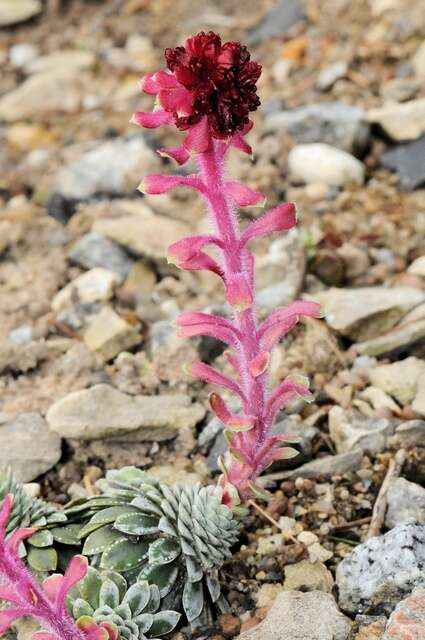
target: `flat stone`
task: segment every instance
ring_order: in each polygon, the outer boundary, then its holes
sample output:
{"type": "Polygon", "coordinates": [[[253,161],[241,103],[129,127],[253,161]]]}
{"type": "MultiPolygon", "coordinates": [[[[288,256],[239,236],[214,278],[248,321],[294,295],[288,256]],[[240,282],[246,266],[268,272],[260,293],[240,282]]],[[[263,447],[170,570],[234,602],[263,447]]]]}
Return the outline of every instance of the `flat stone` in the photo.
{"type": "Polygon", "coordinates": [[[238,640],[348,640],[352,623],[339,610],[332,595],[319,591],[303,593],[299,591],[286,591],[278,594],[265,619],[257,626],[244,632],[238,636],[238,640]]]}
{"type": "Polygon", "coordinates": [[[409,266],[407,270],[409,274],[410,273],[421,276],[425,277],[425,255],[424,255],[415,259],[409,266]]]}
{"type": "Polygon", "coordinates": [[[400,477],[391,481],[387,495],[388,506],[385,518],[385,525],[390,529],[398,525],[412,520],[425,521],[425,488],[415,483],[409,481],[400,477]]]}
{"type": "Polygon", "coordinates": [[[63,309],[73,301],[84,302],[88,303],[99,301],[105,301],[111,298],[117,285],[119,284],[120,280],[116,273],[100,267],[96,267],[82,274],[69,283],[55,295],[52,301],[52,309],[57,312],[63,309]]]}
{"type": "Polygon", "coordinates": [[[14,122],[28,119],[32,121],[43,118],[52,113],[76,113],[82,106],[84,96],[87,90],[88,78],[81,72],[63,72],[59,73],[40,73],[29,77],[15,89],[0,97],[0,119],[9,122],[14,122]]]}
{"type": "Polygon", "coordinates": [[[355,450],[344,453],[322,457],[307,463],[295,469],[285,472],[279,473],[279,477],[286,479],[295,479],[298,477],[309,479],[330,478],[337,475],[343,475],[359,468],[359,466],[363,458],[363,453],[361,449],[355,449],[355,450]]]}
{"type": "Polygon", "coordinates": [[[61,169],[54,179],[52,188],[52,192],[68,199],[83,200],[98,194],[111,194],[118,195],[128,193],[135,193],[140,177],[159,168],[160,163],[154,152],[146,143],[142,135],[127,137],[121,137],[106,141],[100,141],[90,144],[90,148],[82,156],[61,169]]]}
{"type": "Polygon", "coordinates": [[[370,418],[357,413],[353,411],[344,411],[341,407],[333,406],[329,413],[329,432],[338,453],[343,453],[348,452],[355,448],[360,448],[363,452],[375,455],[385,449],[387,442],[387,438],[394,433],[395,427],[394,422],[386,418],[370,418]]]}
{"type": "Polygon", "coordinates": [[[373,109],[368,112],[368,118],[369,122],[380,125],[387,135],[394,140],[399,141],[415,140],[425,133],[425,98],[420,98],[403,103],[390,103],[381,107],[373,109]]]}
{"type": "Polygon", "coordinates": [[[292,148],[288,155],[288,166],[291,177],[295,182],[310,183],[323,183],[329,186],[340,187],[350,184],[363,184],[365,176],[365,170],[363,164],[353,156],[346,152],[324,143],[314,143],[312,144],[300,144],[292,148]]]}
{"type": "Polygon", "coordinates": [[[370,370],[370,379],[373,385],[384,390],[387,393],[395,398],[402,405],[410,404],[415,399],[417,392],[419,378],[425,374],[425,361],[412,356],[408,358],[389,364],[380,365],[370,370]]]}
{"type": "Polygon", "coordinates": [[[30,61],[24,67],[27,74],[46,72],[57,72],[58,70],[75,71],[89,68],[93,66],[95,62],[95,56],[93,51],[72,49],[68,50],[62,50],[53,52],[30,61]]]}
{"type": "Polygon", "coordinates": [[[392,613],[388,621],[383,638],[383,640],[422,640],[425,636],[425,589],[416,589],[412,595],[398,603],[395,609],[392,613]]]}
{"type": "Polygon", "coordinates": [[[362,355],[373,356],[381,356],[385,354],[390,354],[414,344],[425,337],[425,319],[414,322],[404,323],[384,335],[354,345],[356,352],[362,355]]]}
{"type": "Polygon", "coordinates": [[[370,126],[367,120],[366,112],[360,108],[347,105],[337,102],[325,102],[300,107],[295,109],[269,114],[265,120],[265,126],[267,131],[276,131],[283,130],[289,132],[297,143],[324,143],[351,153],[361,153],[368,143],[370,126]]]}
{"type": "Polygon", "coordinates": [[[425,558],[425,525],[418,522],[410,522],[395,527],[383,536],[374,537],[359,545],[338,564],[336,572],[336,583],[339,590],[339,605],[345,611],[353,613],[389,614],[400,600],[411,593],[415,587],[425,587],[425,575],[423,569],[425,558]]]}
{"type": "Polygon", "coordinates": [[[425,299],[425,293],[421,290],[409,287],[395,287],[391,288],[377,287],[364,287],[347,289],[331,288],[325,291],[315,293],[315,299],[321,304],[327,324],[337,332],[354,340],[365,341],[380,336],[386,331],[390,330],[400,319],[407,312],[425,299]]]}
{"type": "Polygon", "coordinates": [[[182,222],[156,214],[141,202],[124,201],[121,205],[117,205],[116,216],[109,218],[99,219],[94,223],[93,230],[109,238],[138,255],[165,262],[169,245],[190,233],[190,227],[182,222]]]}
{"type": "Polygon", "coordinates": [[[418,48],[412,58],[411,63],[415,71],[416,76],[421,80],[425,80],[425,39],[418,48]]]}
{"type": "Polygon", "coordinates": [[[248,33],[247,39],[250,44],[256,44],[269,38],[283,35],[293,26],[303,21],[304,17],[304,8],[302,0],[279,0],[277,4],[266,14],[260,24],[248,33]]]}
{"type": "Polygon", "coordinates": [[[10,468],[19,482],[30,482],[53,467],[61,459],[61,438],[55,433],[50,432],[46,421],[37,413],[25,413],[4,422],[0,422],[0,472],[5,472],[10,468]]]}
{"type": "Polygon", "coordinates": [[[97,267],[101,267],[115,273],[124,279],[130,272],[135,262],[126,252],[121,246],[95,232],[90,232],[85,234],[76,242],[73,245],[68,253],[68,258],[73,262],[86,269],[91,269],[97,267]]]}
{"type": "Polygon", "coordinates": [[[40,0],[12,0],[0,0],[0,27],[5,27],[14,25],[25,21],[41,13],[42,7],[40,0]]]}
{"type": "Polygon", "coordinates": [[[322,591],[330,593],[334,585],[334,581],[331,573],[323,563],[319,562],[312,563],[306,559],[294,564],[285,566],[285,579],[283,587],[285,591],[322,591]]]}
{"type": "Polygon", "coordinates": [[[414,447],[425,447],[425,421],[421,420],[409,420],[396,427],[395,433],[389,440],[389,445],[394,448],[403,448],[410,449],[414,447]]]}
{"type": "Polygon", "coordinates": [[[107,384],[99,384],[88,389],[72,392],[52,405],[49,409],[46,418],[51,430],[66,438],[87,441],[106,438],[125,436],[126,442],[130,436],[139,441],[160,441],[173,438],[182,427],[194,427],[205,416],[205,409],[199,404],[192,404],[190,398],[183,394],[152,396],[131,396],[121,392],[107,384]]]}
{"type": "Polygon", "coordinates": [[[412,191],[424,185],[425,183],[425,136],[420,137],[422,138],[408,144],[398,146],[382,154],[380,158],[380,164],[385,168],[398,174],[400,188],[405,191],[412,191]]]}
{"type": "Polygon", "coordinates": [[[117,356],[120,352],[128,349],[141,342],[141,336],[137,328],[127,322],[109,307],[104,307],[92,320],[84,333],[84,341],[88,348],[99,355],[105,362],[117,356]]]}

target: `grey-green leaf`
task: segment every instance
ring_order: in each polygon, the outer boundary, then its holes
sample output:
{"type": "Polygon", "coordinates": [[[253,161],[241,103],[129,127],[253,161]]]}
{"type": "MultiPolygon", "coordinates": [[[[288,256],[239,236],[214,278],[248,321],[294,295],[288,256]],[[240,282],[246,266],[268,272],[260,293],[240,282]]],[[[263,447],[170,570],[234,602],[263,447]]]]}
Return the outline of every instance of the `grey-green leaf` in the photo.
{"type": "Polygon", "coordinates": [[[77,598],[74,603],[72,609],[73,616],[76,621],[82,616],[93,616],[94,611],[90,604],[81,598],[77,598]]]}
{"type": "Polygon", "coordinates": [[[101,564],[101,568],[109,569],[120,572],[124,571],[128,571],[138,566],[143,560],[147,556],[149,545],[147,542],[132,543],[125,538],[120,538],[109,546],[102,555],[101,564]]]}
{"type": "Polygon", "coordinates": [[[104,606],[108,606],[114,609],[119,605],[119,592],[118,588],[114,582],[109,579],[105,579],[102,583],[99,594],[99,603],[100,607],[104,606]]]}
{"type": "Polygon", "coordinates": [[[202,581],[194,583],[187,581],[185,584],[183,592],[183,597],[182,601],[184,610],[189,621],[190,622],[194,621],[202,612],[204,602],[203,593],[202,581]]]}
{"type": "Polygon", "coordinates": [[[150,546],[149,551],[149,564],[168,564],[176,559],[181,554],[181,548],[179,542],[176,540],[164,539],[155,540],[150,546]]]}
{"type": "Polygon", "coordinates": [[[28,563],[35,571],[46,572],[51,572],[55,571],[57,567],[58,557],[56,550],[53,548],[42,548],[30,547],[28,551],[28,563]]]}
{"type": "Polygon", "coordinates": [[[55,541],[65,545],[76,546],[81,546],[81,541],[79,535],[81,528],[81,524],[68,524],[62,527],[57,527],[50,529],[51,532],[55,541]]]}
{"type": "Polygon", "coordinates": [[[39,548],[43,548],[51,546],[53,543],[53,537],[52,533],[48,530],[42,530],[37,532],[30,538],[29,543],[33,546],[39,548]]]}
{"type": "Polygon", "coordinates": [[[139,614],[143,612],[150,599],[150,591],[148,583],[145,581],[143,582],[139,582],[131,586],[128,590],[123,599],[123,604],[128,604],[134,617],[139,614]]]}
{"type": "Polygon", "coordinates": [[[150,515],[143,514],[139,513],[128,513],[117,518],[114,523],[114,528],[123,533],[131,535],[150,535],[158,532],[158,517],[150,515]]]}
{"type": "Polygon", "coordinates": [[[174,611],[161,611],[153,616],[153,623],[149,631],[150,635],[155,637],[158,636],[162,636],[172,631],[176,626],[181,616],[180,614],[174,611]]]}
{"type": "Polygon", "coordinates": [[[166,565],[158,565],[148,566],[142,571],[140,575],[142,579],[146,579],[150,584],[154,584],[158,586],[161,598],[162,597],[166,596],[171,590],[178,576],[178,568],[171,564],[166,565]]]}
{"type": "Polygon", "coordinates": [[[118,540],[123,539],[123,535],[107,525],[92,532],[87,538],[84,544],[83,550],[83,554],[89,556],[102,553],[118,540]]]}

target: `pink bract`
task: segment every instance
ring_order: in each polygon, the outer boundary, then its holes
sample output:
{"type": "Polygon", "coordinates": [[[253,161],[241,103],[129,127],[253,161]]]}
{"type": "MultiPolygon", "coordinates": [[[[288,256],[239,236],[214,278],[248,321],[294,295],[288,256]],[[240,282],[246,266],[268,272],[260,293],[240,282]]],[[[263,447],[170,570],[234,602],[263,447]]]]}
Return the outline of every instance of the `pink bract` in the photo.
{"type": "Polygon", "coordinates": [[[142,81],[142,90],[158,97],[159,107],[152,113],[136,113],[132,120],[143,127],[174,126],[186,132],[186,137],[180,147],[160,150],[161,155],[167,155],[183,165],[192,156],[198,165],[198,173],[186,176],[149,175],[143,180],[142,189],[147,194],[159,194],[178,186],[185,186],[197,190],[206,204],[212,231],[209,235],[185,238],[174,243],[169,249],[169,260],[180,268],[188,270],[210,270],[223,280],[226,299],[232,310],[231,320],[205,313],[183,313],[176,322],[182,335],[215,337],[230,346],[229,359],[236,377],[226,376],[203,362],[193,363],[189,368],[193,375],[208,383],[220,386],[239,397],[242,408],[238,416],[229,410],[223,398],[214,393],[211,397],[211,408],[224,425],[230,454],[221,463],[223,471],[219,484],[223,503],[233,504],[246,499],[256,491],[255,481],[261,472],[276,460],[289,458],[297,453],[293,448],[283,446],[285,439],[271,435],[272,424],[277,413],[296,395],[308,399],[311,394],[304,383],[288,378],[272,391],[268,387],[267,370],[272,349],[302,316],[319,316],[319,305],[310,301],[299,301],[276,311],[260,325],[257,320],[255,305],[254,258],[248,246],[251,240],[260,236],[287,231],[296,225],[296,212],[294,203],[281,204],[264,214],[241,231],[238,221],[236,207],[257,205],[264,202],[263,194],[225,176],[225,162],[228,151],[232,146],[250,155],[251,148],[244,138],[253,125],[247,115],[259,105],[255,85],[262,68],[251,60],[248,50],[238,43],[221,43],[219,36],[210,32],[189,38],[184,46],[166,50],[166,59],[169,71],[162,71],[146,76],[142,81]],[[207,251],[211,246],[214,251],[214,258],[207,251]]]}

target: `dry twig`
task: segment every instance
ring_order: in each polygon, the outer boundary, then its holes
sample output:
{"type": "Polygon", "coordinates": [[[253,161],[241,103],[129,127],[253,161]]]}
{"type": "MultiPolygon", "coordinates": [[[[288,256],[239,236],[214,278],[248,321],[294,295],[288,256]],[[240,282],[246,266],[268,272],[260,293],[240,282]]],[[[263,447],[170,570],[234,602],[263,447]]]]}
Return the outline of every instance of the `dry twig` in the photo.
{"type": "Polygon", "coordinates": [[[400,449],[395,455],[393,459],[390,461],[387,472],[379,492],[373,509],[371,521],[367,537],[369,538],[379,536],[383,525],[387,506],[387,494],[391,481],[399,476],[406,458],[406,452],[404,449],[400,449]]]}

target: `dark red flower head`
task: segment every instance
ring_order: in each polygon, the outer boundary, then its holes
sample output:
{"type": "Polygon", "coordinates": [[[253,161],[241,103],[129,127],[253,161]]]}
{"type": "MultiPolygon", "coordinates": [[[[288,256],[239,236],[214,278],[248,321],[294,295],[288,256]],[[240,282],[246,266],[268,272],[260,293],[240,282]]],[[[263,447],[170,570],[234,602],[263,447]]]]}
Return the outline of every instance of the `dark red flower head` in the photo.
{"type": "Polygon", "coordinates": [[[250,55],[246,47],[237,42],[229,42],[222,44],[219,36],[212,32],[202,32],[186,40],[185,46],[165,50],[165,54],[168,70],[148,74],[142,79],[141,88],[146,93],[157,96],[156,106],[153,112],[136,112],[133,117],[133,122],[145,128],[155,128],[165,125],[177,126],[181,130],[187,130],[187,135],[182,143],[176,148],[160,149],[160,153],[173,158],[180,164],[184,164],[191,155],[206,152],[214,138],[228,146],[233,146],[248,154],[252,151],[244,136],[252,128],[252,123],[249,119],[249,113],[257,109],[260,104],[256,91],[256,84],[261,72],[261,66],[250,60],[250,55]]]}
{"type": "Polygon", "coordinates": [[[192,101],[190,112],[185,114],[175,111],[175,124],[183,130],[199,122],[203,116],[207,116],[213,136],[219,138],[227,138],[247,126],[249,113],[257,109],[260,104],[256,84],[261,72],[261,66],[250,59],[250,54],[246,47],[237,42],[222,43],[218,35],[210,31],[209,33],[202,32],[188,39],[184,47],[169,48],[165,50],[165,57],[168,67],[180,84],[191,93],[192,101]]]}

